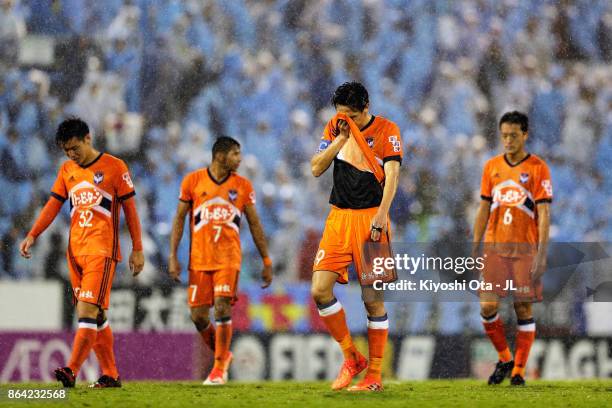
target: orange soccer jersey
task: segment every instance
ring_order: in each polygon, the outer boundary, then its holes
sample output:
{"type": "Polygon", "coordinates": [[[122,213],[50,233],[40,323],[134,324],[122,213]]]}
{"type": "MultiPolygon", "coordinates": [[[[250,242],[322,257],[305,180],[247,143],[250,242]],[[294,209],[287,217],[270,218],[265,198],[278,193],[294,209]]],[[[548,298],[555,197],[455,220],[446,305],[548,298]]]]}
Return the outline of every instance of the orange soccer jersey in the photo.
{"type": "MultiPolygon", "coordinates": [[[[335,272],[339,275],[337,281],[341,283],[348,283],[348,265],[354,263],[360,282],[368,284],[371,274],[368,267],[370,257],[366,255],[365,245],[370,241],[372,219],[376,213],[383,196],[383,186],[378,182],[353,134],[347,141],[334,159],[333,180],[333,187],[329,201],[332,206],[313,266],[313,271],[324,270],[335,272]]],[[[377,164],[384,168],[384,163],[388,161],[402,161],[403,153],[400,131],[397,125],[384,117],[372,115],[372,119],[360,132],[371,149],[377,164]]],[[[335,138],[334,122],[330,121],[325,128],[318,152],[325,150],[335,138]]],[[[379,250],[389,251],[385,245],[391,240],[389,228],[379,241],[382,245],[379,250]]],[[[395,278],[394,272],[391,276],[380,277],[385,280],[395,278]]]]}
{"type": "Polygon", "coordinates": [[[180,200],[191,204],[191,240],[189,270],[214,271],[231,268],[239,271],[241,262],[241,255],[239,229],[243,212],[246,206],[255,204],[255,193],[250,182],[236,173],[232,173],[224,179],[218,181],[213,178],[208,169],[204,168],[188,174],[183,180],[181,185],[180,200]]]}
{"type": "MultiPolygon", "coordinates": [[[[364,154],[355,139],[351,137],[343,146],[334,160],[333,187],[329,203],[340,208],[360,209],[378,207],[383,196],[383,187],[377,180],[369,166],[364,154]]],[[[382,168],[385,162],[392,160],[402,163],[403,153],[400,131],[395,123],[383,117],[372,115],[371,121],[360,132],[373,152],[376,161],[382,168]]],[[[331,143],[335,137],[334,123],[331,119],[326,126],[317,152],[325,150],[331,143]]]]}
{"type": "Polygon", "coordinates": [[[537,156],[529,154],[521,161],[513,165],[509,163],[504,154],[491,158],[485,165],[481,185],[481,198],[491,202],[490,214],[484,240],[485,243],[524,243],[534,247],[538,243],[537,204],[552,201],[553,196],[550,172],[545,162],[537,156]]]}
{"type": "Polygon", "coordinates": [[[111,155],[105,153],[101,153],[90,165],[82,167],[70,159],[63,163],[51,191],[52,195],[61,201],[69,200],[70,206],[71,223],[69,245],[69,253],[74,257],[94,255],[109,258],[115,261],[121,261],[119,242],[119,228],[120,202],[135,195],[134,187],[126,165],[123,161],[111,155]]]}

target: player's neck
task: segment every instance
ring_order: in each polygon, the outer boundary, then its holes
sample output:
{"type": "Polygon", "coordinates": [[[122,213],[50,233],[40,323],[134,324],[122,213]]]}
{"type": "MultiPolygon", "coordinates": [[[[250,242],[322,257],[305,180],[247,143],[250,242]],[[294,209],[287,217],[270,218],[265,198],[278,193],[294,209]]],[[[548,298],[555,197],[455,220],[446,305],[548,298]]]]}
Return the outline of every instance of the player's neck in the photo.
{"type": "Polygon", "coordinates": [[[90,152],[88,154],[86,158],[86,159],[82,165],[82,167],[87,167],[99,157],[100,153],[98,150],[92,148],[90,152]]]}
{"type": "Polygon", "coordinates": [[[215,180],[220,181],[225,179],[229,175],[230,171],[228,170],[223,166],[215,162],[213,162],[209,167],[209,171],[212,176],[215,180]]]}
{"type": "Polygon", "coordinates": [[[528,152],[523,149],[513,154],[505,153],[505,156],[508,162],[513,165],[520,162],[521,161],[528,155],[528,152]]]}

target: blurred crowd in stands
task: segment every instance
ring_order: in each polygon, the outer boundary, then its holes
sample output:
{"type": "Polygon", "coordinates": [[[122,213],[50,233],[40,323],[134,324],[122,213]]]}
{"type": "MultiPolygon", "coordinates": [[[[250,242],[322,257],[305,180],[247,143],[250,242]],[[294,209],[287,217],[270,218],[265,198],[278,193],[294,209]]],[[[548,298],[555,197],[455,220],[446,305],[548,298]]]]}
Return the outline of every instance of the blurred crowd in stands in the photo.
{"type": "MultiPolygon", "coordinates": [[[[547,160],[551,168],[554,188],[552,239],[556,241],[611,241],[612,176],[612,3],[605,0],[384,0],[0,0],[0,237],[2,245],[0,278],[65,277],[64,255],[68,221],[67,210],[38,241],[32,262],[18,257],[18,246],[46,199],[64,154],[54,143],[55,127],[66,115],[78,115],[90,124],[97,148],[127,160],[135,181],[147,260],[143,282],[161,282],[168,252],[169,234],[183,175],[209,163],[211,144],[218,135],[228,134],[242,142],[243,161],[239,172],[252,180],[258,195],[258,209],[269,239],[277,276],[292,281],[307,280],[327,212],[331,181],[329,173],[318,180],[311,176],[309,163],[325,123],[334,113],[329,99],[337,85],[349,80],[363,81],[370,93],[370,112],[393,119],[400,127],[406,150],[399,189],[391,212],[395,241],[470,240],[470,231],[478,201],[482,164],[498,152],[497,120],[504,111],[516,109],[528,112],[531,121],[529,150],[547,160]]],[[[249,234],[243,231],[243,281],[257,279],[260,261],[249,234]]],[[[123,252],[130,253],[130,236],[123,231],[123,252]]],[[[181,246],[182,259],[187,263],[187,245],[181,246]]]]}

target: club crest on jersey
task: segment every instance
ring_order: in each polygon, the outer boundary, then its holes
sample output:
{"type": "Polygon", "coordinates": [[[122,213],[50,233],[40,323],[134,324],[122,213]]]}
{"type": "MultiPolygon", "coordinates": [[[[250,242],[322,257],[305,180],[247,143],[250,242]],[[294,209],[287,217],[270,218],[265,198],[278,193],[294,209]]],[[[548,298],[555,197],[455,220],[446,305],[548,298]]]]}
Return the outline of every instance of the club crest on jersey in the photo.
{"type": "Polygon", "coordinates": [[[527,183],[527,182],[529,179],[529,174],[527,173],[521,173],[519,177],[520,182],[523,184],[527,183]]]}
{"type": "Polygon", "coordinates": [[[366,141],[369,147],[372,148],[374,147],[374,138],[370,137],[365,139],[367,140],[366,141]]]}
{"type": "Polygon", "coordinates": [[[96,185],[101,184],[104,179],[104,173],[101,171],[99,171],[94,174],[93,180],[96,185]]]}
{"type": "Polygon", "coordinates": [[[235,201],[237,198],[238,194],[237,190],[233,189],[232,189],[228,191],[228,196],[231,202],[235,202],[235,201]]]}

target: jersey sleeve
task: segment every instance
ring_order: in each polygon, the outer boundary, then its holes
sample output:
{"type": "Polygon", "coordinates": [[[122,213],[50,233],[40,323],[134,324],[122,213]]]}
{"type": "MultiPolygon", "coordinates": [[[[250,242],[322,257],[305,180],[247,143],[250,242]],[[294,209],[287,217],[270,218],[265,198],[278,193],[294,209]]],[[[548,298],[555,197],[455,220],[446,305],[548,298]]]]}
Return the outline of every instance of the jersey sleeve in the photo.
{"type": "Polygon", "coordinates": [[[399,127],[394,123],[389,126],[387,131],[385,134],[385,138],[383,146],[383,163],[386,163],[388,161],[397,161],[401,164],[403,157],[403,146],[400,133],[399,127]]]}
{"type": "Polygon", "coordinates": [[[492,188],[490,176],[490,162],[487,162],[484,167],[483,170],[481,182],[481,199],[492,202],[492,188]]]}
{"type": "Polygon", "coordinates": [[[246,207],[250,205],[255,205],[256,203],[256,194],[250,181],[249,180],[245,180],[243,185],[244,193],[244,202],[242,210],[246,207]]]}
{"type": "Polygon", "coordinates": [[[192,177],[190,173],[189,175],[185,176],[182,181],[181,184],[179,196],[179,200],[184,202],[187,203],[192,203],[193,199],[192,194],[192,181],[191,183],[192,177]]]}
{"type": "Polygon", "coordinates": [[[534,191],[534,199],[536,204],[545,202],[552,203],[553,195],[553,191],[551,179],[550,171],[547,165],[544,162],[540,167],[538,174],[538,179],[534,191]]]}
{"type": "Polygon", "coordinates": [[[132,197],[136,194],[134,188],[134,186],[127,166],[124,161],[119,161],[118,168],[118,177],[116,180],[116,193],[120,201],[126,200],[132,197]]]}
{"type": "Polygon", "coordinates": [[[330,120],[325,127],[318,147],[316,153],[319,153],[327,149],[334,139],[337,133],[332,123],[332,120],[330,120]]]}
{"type": "Polygon", "coordinates": [[[64,166],[61,166],[59,170],[58,169],[58,174],[56,179],[52,187],[51,192],[51,196],[57,199],[63,203],[68,198],[68,194],[66,186],[63,175],[64,171],[64,166]]]}

